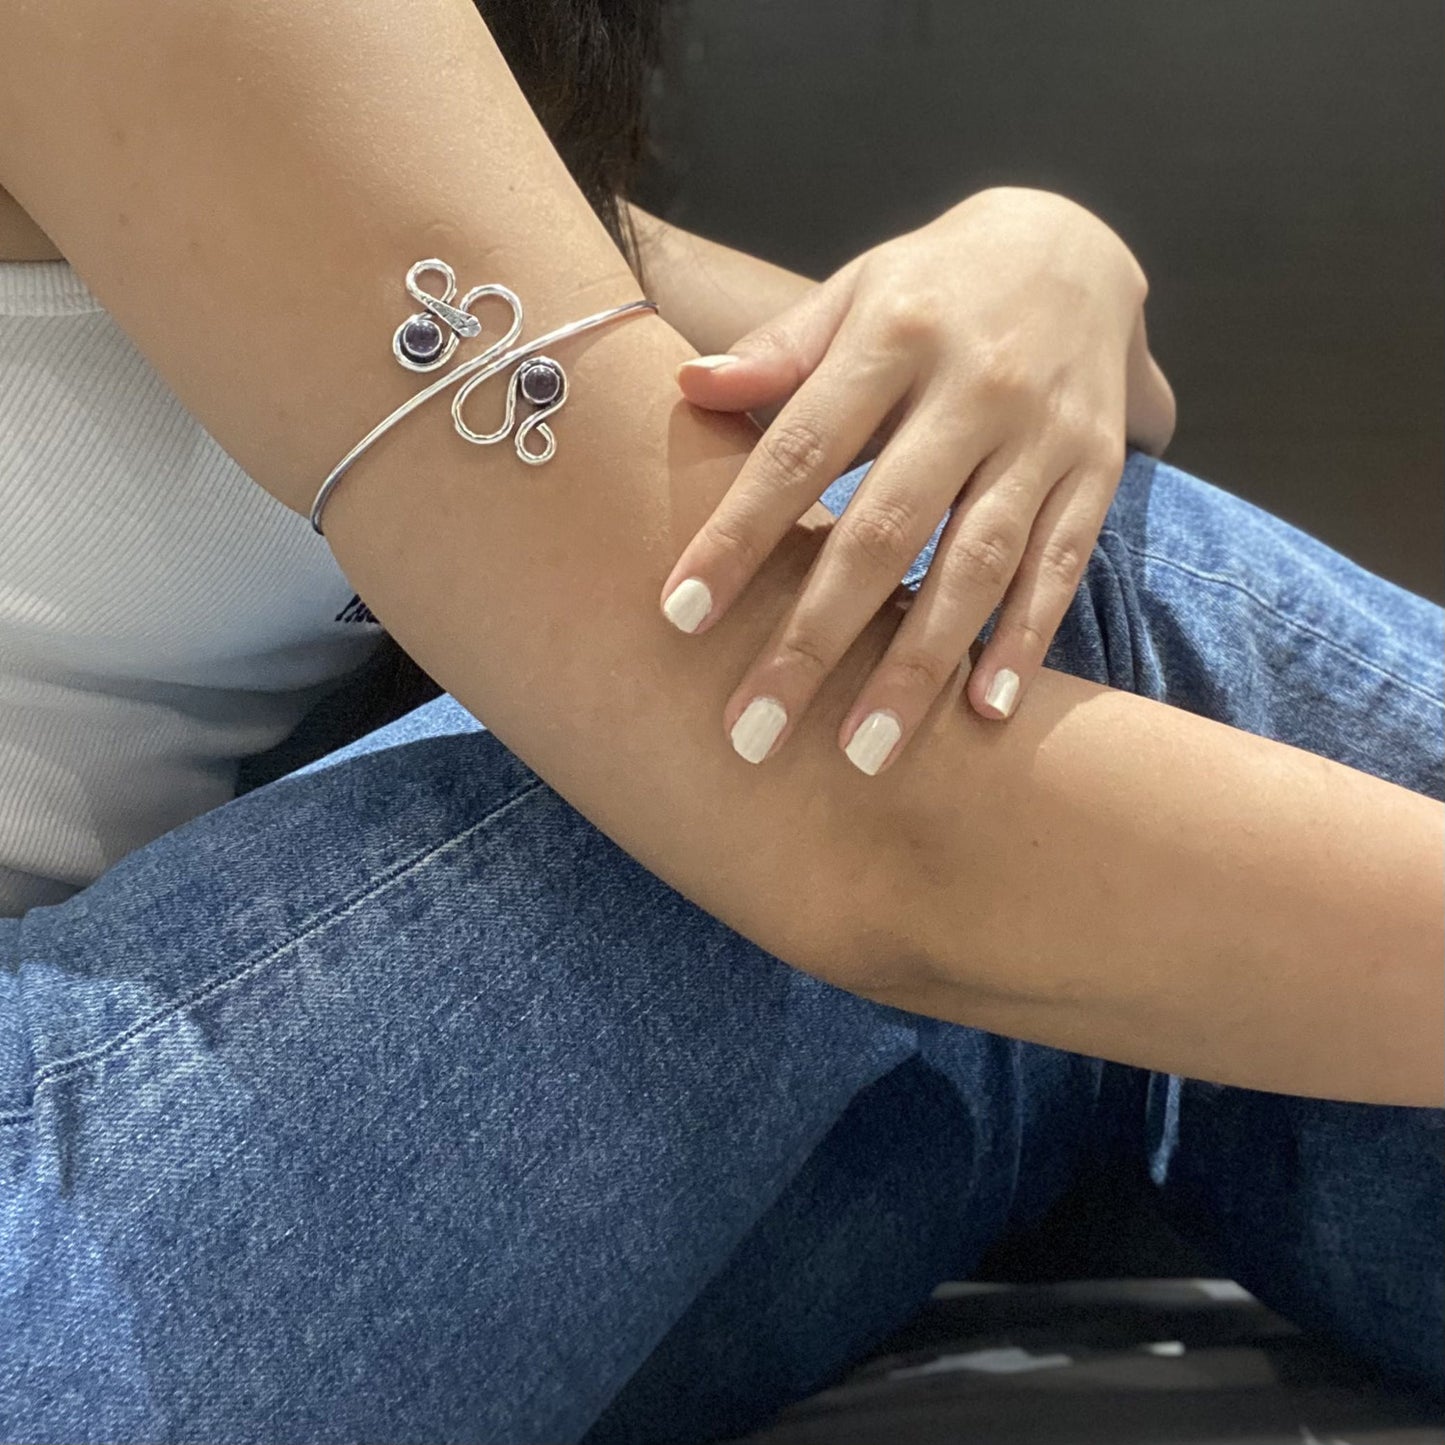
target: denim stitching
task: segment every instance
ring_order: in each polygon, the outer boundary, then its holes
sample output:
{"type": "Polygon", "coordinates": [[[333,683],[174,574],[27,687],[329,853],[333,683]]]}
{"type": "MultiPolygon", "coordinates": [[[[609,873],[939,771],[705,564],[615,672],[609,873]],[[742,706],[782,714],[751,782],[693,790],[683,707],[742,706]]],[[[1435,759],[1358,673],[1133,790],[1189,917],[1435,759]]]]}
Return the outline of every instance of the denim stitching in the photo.
{"type": "Polygon", "coordinates": [[[114,1037],[88,1051],[46,1065],[34,1075],[31,1108],[20,1114],[0,1115],[0,1126],[21,1122],[33,1116],[34,1097],[43,1086],[89,1066],[163,1024],[169,1018],[261,968],[302,941],[349,914],[353,909],[454,845],[487,826],[517,804],[547,786],[539,779],[503,802],[479,820],[418,855],[395,866],[349,900],[317,916],[289,938],[258,957],[244,962],[225,975],[210,979],[179,1000],[175,1000],[114,1037]]]}
{"type": "Polygon", "coordinates": [[[1364,667],[1392,680],[1433,706],[1440,706],[1440,699],[1414,682],[1392,671],[1373,659],[1363,656],[1334,638],[1283,612],[1235,578],[1208,573],[1169,557],[1147,551],[1136,546],[1116,530],[1107,528],[1101,532],[1115,537],[1124,548],[1136,555],[1174,568],[1197,579],[1230,587],[1247,597],[1262,609],[1288,626],[1329,646],[1364,667]]]}

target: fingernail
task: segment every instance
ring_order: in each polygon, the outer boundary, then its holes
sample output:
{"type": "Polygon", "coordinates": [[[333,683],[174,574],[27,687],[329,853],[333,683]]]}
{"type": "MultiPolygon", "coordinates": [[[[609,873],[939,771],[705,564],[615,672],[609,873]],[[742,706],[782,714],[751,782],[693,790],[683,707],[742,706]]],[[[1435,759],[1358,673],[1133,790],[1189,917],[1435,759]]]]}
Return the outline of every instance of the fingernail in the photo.
{"type": "Polygon", "coordinates": [[[681,364],[682,366],[705,370],[712,372],[720,370],[736,363],[738,358],[730,354],[712,354],[689,360],[681,364]]]}
{"type": "Polygon", "coordinates": [[[686,633],[693,633],[706,617],[712,606],[712,595],[706,584],[700,578],[692,577],[684,580],[669,594],[663,605],[663,610],[668,619],[680,630],[686,633]]]}
{"type": "Polygon", "coordinates": [[[787,721],[786,711],[778,700],[770,697],[759,697],[752,700],[732,728],[730,735],[732,743],[738,754],[750,763],[759,763],[765,758],[787,721]]]}
{"type": "Polygon", "coordinates": [[[889,755],[901,734],[901,724],[895,714],[882,710],[875,710],[866,717],[855,730],[845,750],[847,756],[861,771],[870,776],[875,775],[889,755]]]}
{"type": "Polygon", "coordinates": [[[1016,672],[1008,668],[1000,668],[987,689],[985,700],[986,705],[996,709],[1006,718],[1011,714],[1019,691],[1020,680],[1016,672]]]}

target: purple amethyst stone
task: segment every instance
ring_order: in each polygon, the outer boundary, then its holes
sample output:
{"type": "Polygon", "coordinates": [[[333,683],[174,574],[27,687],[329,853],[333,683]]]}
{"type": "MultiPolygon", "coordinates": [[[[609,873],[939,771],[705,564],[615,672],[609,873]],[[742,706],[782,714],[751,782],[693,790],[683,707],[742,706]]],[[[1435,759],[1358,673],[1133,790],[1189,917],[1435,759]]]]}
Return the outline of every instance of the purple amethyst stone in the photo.
{"type": "Polygon", "coordinates": [[[408,322],[403,330],[400,343],[403,353],[413,361],[422,363],[434,360],[443,349],[444,340],[440,327],[429,317],[418,317],[408,322]]]}
{"type": "Polygon", "coordinates": [[[520,375],[520,388],[525,400],[537,406],[547,406],[554,402],[562,391],[563,377],[558,364],[546,359],[530,361],[523,368],[520,375]]]}

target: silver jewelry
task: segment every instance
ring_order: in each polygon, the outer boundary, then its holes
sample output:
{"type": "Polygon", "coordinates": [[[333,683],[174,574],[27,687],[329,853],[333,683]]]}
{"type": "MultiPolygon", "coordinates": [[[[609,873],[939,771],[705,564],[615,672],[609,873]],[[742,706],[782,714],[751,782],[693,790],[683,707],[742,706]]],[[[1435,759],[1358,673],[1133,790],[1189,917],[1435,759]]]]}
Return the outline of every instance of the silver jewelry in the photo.
{"type": "Polygon", "coordinates": [[[516,430],[514,445],[520,459],[533,467],[543,465],[555,455],[556,439],[546,421],[564,405],[568,389],[566,374],[559,362],[541,352],[554,342],[632,313],[658,310],[657,302],[647,299],[626,303],[561,327],[532,342],[512,348],[523,327],[523,304],[513,291],[497,283],[474,287],[453,306],[457,283],[452,267],[435,257],[414,263],[405,279],[406,290],[425,308],[399,324],[392,338],[392,353],[402,366],[417,372],[433,371],[450,360],[460,340],[479,336],[482,322],[468,309],[482,297],[495,296],[507,301],[514,318],[506,334],[486,350],[417,393],[376,426],[344,456],[321,485],[309,514],[313,531],[322,534],[321,513],[330,494],[352,463],[384,432],[424,402],[466,376],[470,378],[452,399],[451,411],[456,431],[466,440],[481,445],[498,444],[513,433],[518,397],[537,409],[524,418],[516,430]],[[516,363],[520,363],[507,386],[505,420],[495,432],[477,433],[461,417],[461,407],[473,388],[516,363]],[[417,278],[428,270],[442,273],[447,287],[440,297],[424,290],[417,278]],[[533,453],[525,443],[534,430],[544,442],[541,450],[533,453]]]}

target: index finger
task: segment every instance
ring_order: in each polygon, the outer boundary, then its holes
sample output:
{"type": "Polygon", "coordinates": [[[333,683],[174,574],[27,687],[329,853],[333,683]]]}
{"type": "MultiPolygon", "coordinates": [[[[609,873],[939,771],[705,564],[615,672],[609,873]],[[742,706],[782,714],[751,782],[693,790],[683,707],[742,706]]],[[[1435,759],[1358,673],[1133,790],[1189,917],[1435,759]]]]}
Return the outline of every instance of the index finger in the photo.
{"type": "Polygon", "coordinates": [[[705,631],[719,620],[790,528],[859,453],[906,390],[910,372],[907,356],[871,354],[835,344],[770,425],[711,515],[684,549],[662,588],[662,610],[675,627],[690,634],[705,631]]]}

